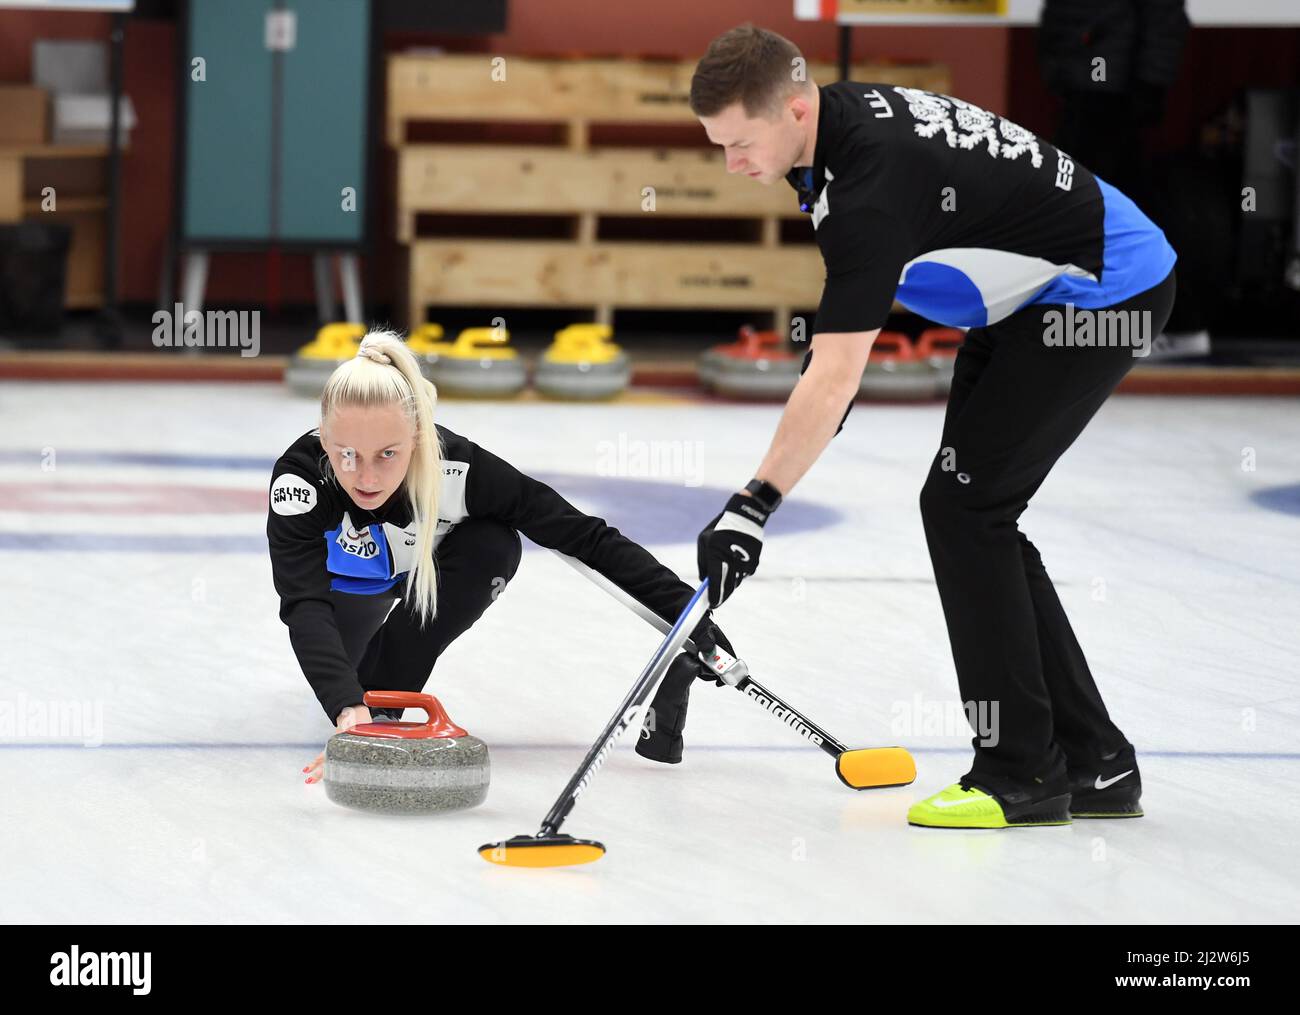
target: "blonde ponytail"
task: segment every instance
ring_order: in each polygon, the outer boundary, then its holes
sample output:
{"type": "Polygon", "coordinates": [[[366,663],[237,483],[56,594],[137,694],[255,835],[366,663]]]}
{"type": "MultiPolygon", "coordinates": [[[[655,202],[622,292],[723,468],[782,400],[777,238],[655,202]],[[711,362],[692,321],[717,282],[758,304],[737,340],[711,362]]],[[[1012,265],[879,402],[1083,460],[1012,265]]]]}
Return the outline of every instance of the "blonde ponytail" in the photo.
{"type": "Polygon", "coordinates": [[[433,421],[437,398],[435,386],[421,375],[418,361],[398,333],[376,329],[363,338],[358,356],[339,365],[326,383],[321,400],[321,427],[336,408],[347,406],[368,408],[398,405],[414,426],[414,447],[404,486],[419,533],[413,562],[406,579],[406,597],[423,625],[437,614],[437,577],[433,554],[433,542],[438,519],[438,500],[442,469],[442,450],[433,421]]]}

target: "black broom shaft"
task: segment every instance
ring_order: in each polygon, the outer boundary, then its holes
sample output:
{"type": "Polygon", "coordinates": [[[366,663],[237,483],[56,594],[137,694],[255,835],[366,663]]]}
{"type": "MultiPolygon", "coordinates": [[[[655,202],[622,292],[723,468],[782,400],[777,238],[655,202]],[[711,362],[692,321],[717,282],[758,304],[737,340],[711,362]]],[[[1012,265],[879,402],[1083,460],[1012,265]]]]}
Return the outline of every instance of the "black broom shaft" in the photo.
{"type": "Polygon", "coordinates": [[[669,626],[664,640],[587,753],[582,762],[542,822],[539,836],[555,834],[612,749],[616,741],[633,721],[641,706],[648,700],[675,656],[689,640],[688,635],[707,609],[707,580],[700,584],[675,624],[669,626]]]}
{"type": "Polygon", "coordinates": [[[785,701],[750,677],[746,676],[735,685],[736,689],[755,701],[792,729],[833,757],[837,757],[849,749],[828,732],[818,726],[785,701]]]}

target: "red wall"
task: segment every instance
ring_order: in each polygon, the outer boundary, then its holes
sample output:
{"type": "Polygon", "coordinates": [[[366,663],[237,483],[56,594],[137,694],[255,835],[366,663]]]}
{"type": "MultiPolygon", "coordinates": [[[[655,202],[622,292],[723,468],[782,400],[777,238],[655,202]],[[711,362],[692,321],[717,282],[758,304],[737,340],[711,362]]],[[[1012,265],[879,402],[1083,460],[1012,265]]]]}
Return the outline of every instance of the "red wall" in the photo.
{"type": "MultiPolygon", "coordinates": [[[[716,34],[747,19],[789,36],[810,59],[835,60],[838,33],[834,25],[793,21],[793,0],[710,0],[706,3],[674,1],[632,11],[619,2],[596,6],[588,0],[512,0],[508,32],[480,39],[431,38],[423,40],[454,48],[530,54],[647,54],[697,58],[716,34]]],[[[121,218],[121,299],[151,303],[156,296],[171,207],[173,168],[175,26],[169,21],[131,21],[125,41],[125,88],[134,103],[139,121],[123,163],[121,218]]],[[[1009,30],[994,27],[954,28],[860,28],[855,31],[854,58],[943,63],[951,67],[954,93],[1000,112],[1006,111],[1009,30]]],[[[224,255],[213,258],[208,292],[212,301],[264,304],[273,288],[290,304],[311,301],[310,271],[306,256],[284,256],[278,283],[271,279],[266,255],[224,255]]],[[[103,15],[0,11],[0,81],[30,81],[32,43],[38,38],[107,38],[109,19],[103,15]]],[[[368,273],[377,286],[369,298],[387,299],[390,252],[377,247],[379,271],[368,273]]],[[[382,180],[375,196],[385,208],[392,181],[382,180]]],[[[382,220],[382,236],[392,228],[382,220]]]]}
{"type": "MultiPolygon", "coordinates": [[[[408,37],[387,40],[391,47],[422,41],[462,49],[529,54],[596,54],[698,56],[717,33],[748,19],[789,36],[810,59],[835,60],[838,31],[833,25],[793,21],[793,0],[710,0],[706,3],[661,0],[650,17],[616,2],[597,6],[589,0],[512,0],[508,32],[484,38],[408,37]]],[[[125,43],[125,84],[140,119],[123,164],[121,219],[122,299],[152,303],[156,295],[171,207],[173,171],[175,32],[173,23],[160,21],[130,21],[125,43]]],[[[939,62],[951,67],[954,92],[1051,137],[1057,108],[1039,79],[1032,28],[897,28],[856,28],[853,51],[856,59],[939,62]]],[[[1196,126],[1247,82],[1263,86],[1300,85],[1300,29],[1195,29],[1189,39],[1182,76],[1170,97],[1169,118],[1153,139],[1158,148],[1182,147],[1193,140],[1196,126]]],[[[278,285],[266,255],[224,255],[213,259],[209,293],[215,301],[264,304],[274,289],[289,303],[311,302],[310,272],[305,256],[284,256],[278,285]]],[[[107,38],[109,21],[105,15],[0,10],[0,81],[30,81],[32,45],[37,38],[107,38]]],[[[384,240],[390,227],[384,217],[372,280],[377,284],[371,298],[388,299],[392,251],[384,240]]],[[[380,178],[374,196],[381,210],[390,206],[391,180],[380,178]]],[[[379,161],[385,172],[391,173],[391,163],[379,161]]]]}

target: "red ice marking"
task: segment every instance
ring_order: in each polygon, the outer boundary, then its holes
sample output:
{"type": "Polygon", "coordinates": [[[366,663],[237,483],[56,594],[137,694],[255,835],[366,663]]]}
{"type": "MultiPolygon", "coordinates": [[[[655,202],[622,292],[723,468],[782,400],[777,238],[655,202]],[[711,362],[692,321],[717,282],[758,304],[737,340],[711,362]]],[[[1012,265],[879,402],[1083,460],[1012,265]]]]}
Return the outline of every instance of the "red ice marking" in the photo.
{"type": "Polygon", "coordinates": [[[265,514],[268,502],[266,490],[139,483],[72,483],[51,480],[43,482],[0,483],[0,511],[16,511],[45,514],[76,513],[112,514],[265,514]]]}

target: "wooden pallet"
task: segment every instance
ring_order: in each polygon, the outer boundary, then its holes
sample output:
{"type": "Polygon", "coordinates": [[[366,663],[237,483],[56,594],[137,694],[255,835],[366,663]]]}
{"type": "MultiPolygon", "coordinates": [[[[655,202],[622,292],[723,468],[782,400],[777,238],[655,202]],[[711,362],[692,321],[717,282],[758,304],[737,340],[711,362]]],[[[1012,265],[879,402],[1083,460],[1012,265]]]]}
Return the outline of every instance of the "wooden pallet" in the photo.
{"type": "MultiPolygon", "coordinates": [[[[387,61],[386,137],[391,146],[404,144],[409,123],[423,121],[497,121],[527,123],[564,123],[569,127],[568,147],[585,151],[591,123],[697,123],[687,103],[695,61],[603,60],[544,59],[488,54],[393,54],[387,61]]],[[[851,78],[946,92],[951,88],[947,68],[937,65],[857,64],[851,78]]],[[[821,83],[837,80],[837,72],[830,64],[809,64],[810,78],[821,83]]]]}
{"type": "Polygon", "coordinates": [[[816,305],[824,274],[824,267],[816,247],[766,247],[735,244],[688,244],[605,242],[579,245],[553,241],[521,242],[502,240],[417,240],[408,247],[408,325],[424,322],[426,308],[433,303],[480,304],[487,307],[558,306],[591,308],[596,321],[611,323],[614,308],[726,309],[772,311],[779,322],[789,321],[790,308],[816,305]]]}
{"type": "Polygon", "coordinates": [[[801,217],[793,191],[785,184],[766,187],[727,174],[721,157],[713,151],[698,149],[611,149],[577,152],[558,147],[530,146],[416,144],[403,146],[398,152],[397,237],[404,244],[416,238],[415,221],[421,213],[532,214],[592,216],[751,217],[767,220],[801,217]]]}
{"type": "MultiPolygon", "coordinates": [[[[791,189],[783,185],[765,187],[728,175],[717,148],[605,147],[591,145],[592,127],[607,124],[698,124],[687,103],[694,61],[550,60],[490,55],[403,55],[388,58],[387,138],[398,150],[396,236],[410,249],[403,301],[411,328],[422,322],[429,304],[481,304],[488,307],[555,306],[590,307],[597,322],[611,323],[614,308],[728,309],[770,311],[778,328],[785,328],[792,309],[817,305],[825,273],[813,244],[781,244],[782,220],[803,218],[791,189]],[[642,217],[752,220],[758,224],[751,243],[598,240],[601,217],[642,217]],[[430,214],[444,217],[443,233],[456,231],[445,216],[499,216],[506,223],[521,216],[572,216],[576,221],[571,240],[514,240],[418,235],[417,218],[430,214]],[[436,121],[565,125],[564,142],[550,145],[405,143],[411,125],[436,121]]],[[[945,67],[858,65],[853,78],[944,91],[950,87],[945,67]]],[[[834,68],[816,63],[809,68],[814,81],[834,80],[834,68]]]]}

